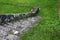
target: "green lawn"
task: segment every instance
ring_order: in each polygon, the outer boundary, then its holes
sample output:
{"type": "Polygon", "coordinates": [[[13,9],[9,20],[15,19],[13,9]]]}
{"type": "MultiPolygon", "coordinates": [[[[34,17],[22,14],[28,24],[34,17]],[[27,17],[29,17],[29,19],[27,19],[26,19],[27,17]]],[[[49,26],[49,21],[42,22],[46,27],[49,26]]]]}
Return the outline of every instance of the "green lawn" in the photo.
{"type": "Polygon", "coordinates": [[[5,13],[23,13],[31,11],[31,7],[29,7],[29,8],[23,5],[24,6],[17,6],[9,5],[2,3],[4,4],[0,3],[0,13],[4,14],[5,13]]]}
{"type": "MultiPolygon", "coordinates": [[[[29,6],[36,6],[36,5],[41,8],[40,12],[36,15],[38,15],[42,17],[42,21],[38,23],[36,24],[38,25],[34,25],[34,27],[32,29],[25,33],[24,34],[21,38],[23,39],[21,40],[60,40],[60,22],[59,24],[60,21],[58,17],[58,0],[0,0],[1,3],[3,2],[16,3],[23,3],[29,6]]],[[[12,13],[16,12],[14,13],[19,12],[25,12],[30,11],[31,8],[29,7],[16,7],[14,6],[1,4],[1,5],[0,6],[0,13],[7,13],[12,12],[10,13],[14,12],[12,13]]]]}

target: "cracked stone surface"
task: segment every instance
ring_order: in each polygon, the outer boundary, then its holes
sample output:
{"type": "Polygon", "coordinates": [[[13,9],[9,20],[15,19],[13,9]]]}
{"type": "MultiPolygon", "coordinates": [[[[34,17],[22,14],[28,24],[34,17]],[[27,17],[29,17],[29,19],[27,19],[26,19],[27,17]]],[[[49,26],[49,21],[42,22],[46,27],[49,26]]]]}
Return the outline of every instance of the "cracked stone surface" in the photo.
{"type": "Polygon", "coordinates": [[[36,17],[30,17],[26,19],[24,19],[11,23],[4,24],[3,27],[1,24],[0,27],[0,40],[20,40],[20,37],[17,35],[23,34],[23,31],[25,31],[31,28],[35,23],[40,21],[41,18],[38,16],[34,16],[36,17]]]}

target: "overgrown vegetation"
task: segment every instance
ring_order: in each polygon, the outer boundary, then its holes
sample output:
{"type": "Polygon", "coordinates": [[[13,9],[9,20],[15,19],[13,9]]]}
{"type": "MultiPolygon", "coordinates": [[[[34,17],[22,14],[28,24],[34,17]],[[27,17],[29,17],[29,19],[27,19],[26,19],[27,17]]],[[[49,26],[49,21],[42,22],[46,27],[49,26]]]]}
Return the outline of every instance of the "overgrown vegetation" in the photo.
{"type": "MultiPolygon", "coordinates": [[[[58,0],[0,0],[0,2],[4,2],[15,3],[26,3],[26,5],[31,6],[31,5],[35,6],[36,5],[41,8],[40,12],[36,15],[38,15],[42,17],[42,21],[40,22],[36,25],[34,25],[34,27],[32,29],[25,33],[24,34],[21,38],[23,39],[21,40],[60,40],[60,35],[59,37],[60,33],[60,22],[59,24],[60,21],[58,17],[58,0]]],[[[21,8],[23,7],[16,7],[12,6],[8,5],[10,6],[4,5],[1,4],[0,7],[0,13],[12,12],[23,12],[30,11],[28,10],[32,8],[28,8],[28,9],[25,7],[21,8]],[[23,10],[24,11],[22,11],[22,10],[23,10]]]]}

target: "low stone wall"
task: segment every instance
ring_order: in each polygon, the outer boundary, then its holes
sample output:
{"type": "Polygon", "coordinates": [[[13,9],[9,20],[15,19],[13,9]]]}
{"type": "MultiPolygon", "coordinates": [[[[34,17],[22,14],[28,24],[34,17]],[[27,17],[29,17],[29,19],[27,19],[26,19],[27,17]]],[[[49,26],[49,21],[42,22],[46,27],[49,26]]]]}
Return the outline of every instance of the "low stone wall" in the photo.
{"type": "Polygon", "coordinates": [[[18,13],[20,14],[16,13],[18,14],[12,14],[14,13],[10,14],[0,14],[0,23],[4,23],[11,22],[11,20],[21,19],[31,17],[36,16],[37,12],[38,14],[39,8],[38,7],[34,7],[31,11],[31,12],[26,13],[22,14],[18,13]]]}
{"type": "Polygon", "coordinates": [[[37,16],[33,17],[31,17],[17,21],[12,23],[8,23],[0,26],[0,40],[20,40],[20,36],[17,35],[22,35],[23,33],[23,31],[27,31],[29,29],[36,23],[40,21],[41,17],[37,16]]]}

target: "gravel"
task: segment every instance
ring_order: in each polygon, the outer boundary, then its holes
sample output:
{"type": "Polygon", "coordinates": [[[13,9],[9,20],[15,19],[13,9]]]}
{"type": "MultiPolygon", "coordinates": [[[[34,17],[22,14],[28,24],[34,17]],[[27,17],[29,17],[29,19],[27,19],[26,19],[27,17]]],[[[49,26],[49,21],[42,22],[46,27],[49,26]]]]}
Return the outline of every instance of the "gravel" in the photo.
{"type": "Polygon", "coordinates": [[[39,22],[41,18],[38,16],[34,16],[36,17],[30,17],[26,19],[22,19],[18,21],[11,23],[4,24],[3,27],[1,24],[0,29],[0,40],[20,40],[19,36],[17,35],[22,35],[23,33],[23,31],[25,31],[31,28],[35,23],[39,22]]]}

